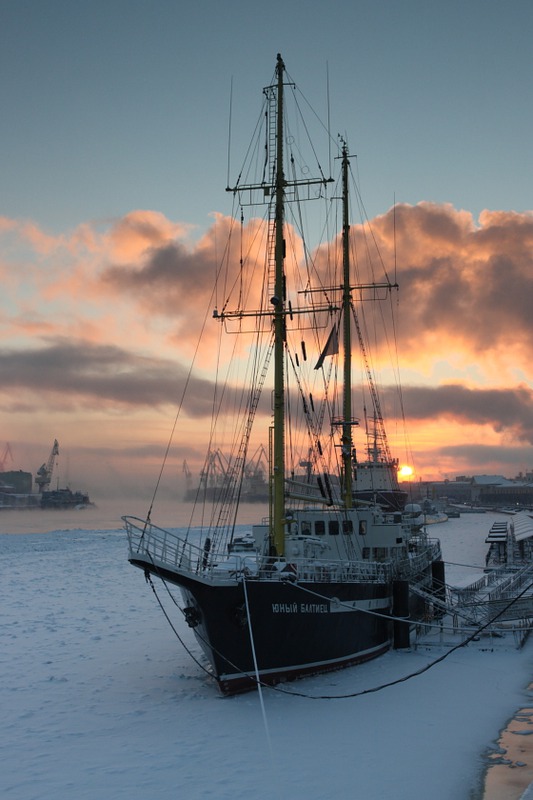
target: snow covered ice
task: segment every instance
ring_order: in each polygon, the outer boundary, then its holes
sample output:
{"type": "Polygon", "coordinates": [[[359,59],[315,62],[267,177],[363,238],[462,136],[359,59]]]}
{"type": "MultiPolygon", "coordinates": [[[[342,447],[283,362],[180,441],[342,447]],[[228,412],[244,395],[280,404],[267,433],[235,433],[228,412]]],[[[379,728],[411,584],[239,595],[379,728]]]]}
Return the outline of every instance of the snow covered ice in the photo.
{"type": "MultiPolygon", "coordinates": [[[[2,733],[1,740],[0,797],[16,800],[134,800],[182,798],[250,799],[400,798],[446,800],[475,797],[482,784],[486,749],[491,747],[510,716],[531,700],[527,686],[533,678],[532,639],[519,651],[510,637],[491,652],[475,647],[462,648],[424,674],[382,690],[351,699],[313,700],[271,690],[263,691],[264,718],[258,692],[226,699],[176,640],[141,572],[128,565],[126,536],[121,530],[64,530],[50,533],[0,536],[2,607],[0,635],[2,733]]],[[[375,687],[413,672],[445,652],[421,649],[390,653],[365,665],[284,685],[282,689],[314,695],[342,695],[375,687]]],[[[488,515],[472,520],[462,518],[438,526],[445,559],[463,564],[483,564],[488,515]]],[[[198,659],[204,660],[190,630],[162,586],[159,593],[179,632],[198,659]]]]}

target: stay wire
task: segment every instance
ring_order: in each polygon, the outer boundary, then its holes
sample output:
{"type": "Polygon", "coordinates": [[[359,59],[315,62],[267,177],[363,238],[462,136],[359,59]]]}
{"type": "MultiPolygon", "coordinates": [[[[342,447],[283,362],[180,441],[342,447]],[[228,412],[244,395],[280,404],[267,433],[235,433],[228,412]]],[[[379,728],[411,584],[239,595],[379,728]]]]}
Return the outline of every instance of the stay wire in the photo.
{"type": "Polygon", "coordinates": [[[254,640],[249,604],[248,599],[248,595],[245,577],[243,573],[242,580],[243,588],[249,632],[257,684],[264,727],[273,767],[274,765],[274,755],[270,733],[263,696],[263,687],[260,679],[254,640]]]}
{"type": "MultiPolygon", "coordinates": [[[[158,603],[165,617],[180,643],[195,662],[208,676],[214,679],[217,683],[221,682],[212,672],[201,664],[186,645],[176,629],[164,607],[155,587],[148,570],[145,570],[145,580],[150,585],[158,603]]],[[[195,635],[207,646],[223,659],[227,664],[250,680],[265,688],[274,688],[268,684],[262,682],[235,664],[196,631],[195,635]]],[[[162,583],[173,603],[185,617],[185,612],[176,600],[169,588],[167,582],[164,577],[160,572],[151,554],[147,550],[147,555],[150,557],[155,573],[162,583]]]]}
{"type": "Polygon", "coordinates": [[[469,636],[464,640],[453,647],[441,656],[418,670],[405,676],[369,689],[365,689],[357,692],[340,695],[309,695],[297,692],[282,690],[287,694],[303,697],[309,699],[346,699],[353,698],[377,692],[389,687],[400,684],[425,673],[438,664],[441,663],[457,650],[466,646],[475,639],[487,628],[491,625],[510,608],[528,591],[532,588],[533,583],[531,583],[506,605],[496,616],[492,618],[477,629],[469,636]]]}
{"type": "Polygon", "coordinates": [[[174,625],[162,603],[150,575],[149,571],[145,570],[145,581],[149,584],[158,603],[167,621],[178,640],[187,653],[201,670],[202,670],[211,677],[213,677],[213,673],[209,670],[198,660],[187,646],[174,625]]]}
{"type": "MultiPolygon", "coordinates": [[[[200,335],[198,338],[194,352],[191,360],[178,407],[167,444],[159,473],[154,489],[146,519],[146,526],[150,523],[153,507],[159,488],[166,465],[174,437],[178,421],[183,407],[198,354],[209,314],[209,306],[206,306],[206,310],[202,324],[200,335]]],[[[215,292],[216,283],[210,295],[210,303],[212,302],[215,292]]]]}

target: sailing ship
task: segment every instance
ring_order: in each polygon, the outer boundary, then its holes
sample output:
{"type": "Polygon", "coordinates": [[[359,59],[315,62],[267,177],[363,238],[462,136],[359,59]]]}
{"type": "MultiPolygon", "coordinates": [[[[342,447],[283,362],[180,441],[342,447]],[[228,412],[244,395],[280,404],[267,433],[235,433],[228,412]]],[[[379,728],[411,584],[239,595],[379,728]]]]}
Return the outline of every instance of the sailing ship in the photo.
{"type": "Polygon", "coordinates": [[[355,460],[354,481],[354,499],[376,502],[386,510],[403,512],[408,498],[408,493],[400,487],[398,479],[399,460],[391,455],[386,438],[382,417],[374,417],[372,421],[373,427],[367,447],[367,457],[361,460],[355,460]],[[381,440],[382,446],[378,445],[381,440]]]}
{"type": "MultiPolygon", "coordinates": [[[[228,458],[219,449],[209,452],[204,466],[201,471],[198,486],[192,487],[192,475],[185,461],[184,464],[184,471],[187,481],[187,485],[184,497],[185,502],[207,501],[216,503],[223,495],[228,484],[228,471],[231,467],[228,458]]],[[[241,501],[251,503],[268,503],[267,459],[264,447],[261,445],[254,456],[247,460],[241,492],[241,501]]]]}
{"type": "Polygon", "coordinates": [[[299,270],[293,229],[301,214],[291,210],[301,199],[324,199],[330,180],[320,171],[310,178],[307,163],[297,172],[300,153],[286,121],[285,95],[296,86],[289,80],[283,59],[278,55],[272,83],[264,89],[264,156],[259,179],[247,182],[245,170],[230,191],[242,207],[258,195],[266,209],[263,223],[253,220],[255,235],[266,229],[262,302],[248,311],[243,301],[259,297],[245,287],[245,248],[240,246],[238,303],[232,311],[227,301],[212,314],[227,329],[255,337],[248,349],[254,364],[250,386],[242,395],[247,399],[237,445],[225,473],[226,488],[217,495],[212,525],[182,531],[161,529],[149,518],[123,517],[129,541],[129,562],[147,575],[181,589],[183,614],[208,660],[210,672],[225,695],[364,662],[386,652],[393,645],[393,629],[404,631],[400,639],[405,644],[410,620],[423,613],[434,594],[442,591],[444,576],[439,542],[428,537],[425,529],[415,533],[398,512],[390,513],[372,499],[363,501],[354,494],[356,420],[352,410],[352,333],[355,318],[354,295],[388,293],[396,286],[389,281],[354,284],[351,273],[348,177],[350,158],[346,142],[340,138],[342,232],[340,266],[341,280],[326,284],[308,259],[303,289],[299,293],[288,286],[299,270]],[[238,524],[238,504],[256,416],[268,416],[269,495],[267,516],[249,529],[238,524]],[[273,356],[273,382],[270,404],[260,405],[263,392],[273,356]],[[333,357],[342,363],[340,388],[330,385],[333,357]],[[319,357],[315,365],[303,336],[314,336],[319,357]],[[319,402],[307,382],[322,381],[325,400],[319,402]],[[317,477],[306,481],[297,468],[302,464],[317,477]],[[296,437],[305,434],[307,444],[298,446],[296,437]],[[287,221],[288,208],[293,213],[291,226],[287,221]]]}

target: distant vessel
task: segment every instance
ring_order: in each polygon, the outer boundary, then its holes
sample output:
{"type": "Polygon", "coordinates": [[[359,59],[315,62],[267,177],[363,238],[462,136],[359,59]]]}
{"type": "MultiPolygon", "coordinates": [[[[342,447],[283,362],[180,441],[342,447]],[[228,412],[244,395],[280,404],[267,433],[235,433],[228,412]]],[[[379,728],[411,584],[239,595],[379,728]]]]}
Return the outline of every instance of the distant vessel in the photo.
{"type": "Polygon", "coordinates": [[[36,480],[40,493],[40,507],[43,509],[64,509],[78,507],[84,507],[90,504],[89,494],[79,491],[73,491],[68,487],[63,488],[49,489],[51,482],[57,456],[59,455],[59,447],[57,439],[55,439],[47,462],[42,465],[37,472],[36,480]]]}
{"type": "Polygon", "coordinates": [[[43,463],[36,473],[35,482],[38,488],[38,493],[32,493],[32,478],[31,473],[21,472],[0,472],[0,509],[64,509],[89,506],[91,502],[88,494],[79,490],[73,491],[68,487],[63,488],[49,489],[59,451],[58,442],[55,438],[47,462],[43,463]]]}
{"type": "MultiPolygon", "coordinates": [[[[412,621],[425,613],[427,599],[442,591],[444,572],[439,541],[430,539],[424,530],[414,533],[399,513],[385,512],[375,496],[364,502],[354,491],[354,428],[359,424],[352,412],[352,329],[356,312],[355,297],[386,295],[395,287],[386,277],[383,282],[355,283],[351,274],[348,191],[349,157],[347,145],[341,140],[341,184],[342,242],[338,281],[323,282],[309,262],[300,270],[292,263],[293,231],[284,218],[291,203],[293,226],[300,220],[299,201],[322,197],[330,180],[319,173],[312,179],[293,140],[294,129],[286,125],[285,90],[295,86],[287,77],[283,59],[278,54],[274,81],[265,90],[263,146],[260,175],[249,183],[239,182],[230,190],[244,207],[256,199],[264,206],[266,239],[260,261],[266,273],[261,283],[256,278],[259,265],[241,262],[235,305],[214,310],[214,319],[237,333],[250,336],[248,382],[240,401],[231,407],[240,417],[231,427],[238,437],[217,506],[208,513],[214,524],[180,533],[157,527],[149,518],[124,517],[129,543],[129,562],[145,573],[182,588],[183,612],[210,664],[213,675],[223,693],[229,694],[288,679],[336,669],[375,658],[389,649],[393,638],[392,615],[401,618],[402,639],[410,625],[403,620],[411,613],[412,621]],[[250,436],[273,355],[273,389],[262,409],[268,419],[268,516],[244,533],[236,530],[250,436]],[[294,451],[299,440],[298,453],[305,453],[314,481],[299,480],[291,465],[300,463],[294,451]],[[340,371],[323,366],[325,357],[342,355],[340,371]],[[342,346],[332,346],[333,332],[324,345],[325,332],[333,325],[342,346]],[[303,338],[305,333],[320,355],[316,365],[303,338]],[[291,285],[298,278],[304,279],[300,289],[291,285]],[[324,393],[320,401],[312,385],[324,393]]],[[[233,383],[221,388],[215,399],[238,396],[233,383]]],[[[215,420],[222,425],[221,412],[217,405],[215,420]]]]}
{"type": "Polygon", "coordinates": [[[68,487],[60,489],[44,491],[41,495],[40,507],[43,509],[63,509],[77,507],[85,507],[90,505],[90,499],[88,494],[80,491],[73,491],[68,487]]]}
{"type": "MultiPolygon", "coordinates": [[[[228,474],[231,468],[230,461],[220,450],[209,451],[203,468],[200,473],[198,486],[192,487],[192,475],[185,461],[183,467],[187,482],[186,492],[184,498],[186,502],[207,502],[216,503],[223,502],[228,483],[228,474]]],[[[268,468],[267,455],[262,444],[244,466],[241,496],[241,501],[246,503],[268,503],[269,497],[269,489],[267,480],[268,468]]]]}
{"type": "MultiPolygon", "coordinates": [[[[400,488],[398,478],[399,461],[391,456],[387,440],[383,419],[379,410],[379,415],[373,418],[373,431],[368,435],[369,443],[367,447],[367,458],[362,460],[355,459],[354,492],[354,497],[363,500],[375,502],[390,511],[403,511],[408,498],[408,493],[400,488]]],[[[378,396],[376,392],[376,401],[378,396]]]]}

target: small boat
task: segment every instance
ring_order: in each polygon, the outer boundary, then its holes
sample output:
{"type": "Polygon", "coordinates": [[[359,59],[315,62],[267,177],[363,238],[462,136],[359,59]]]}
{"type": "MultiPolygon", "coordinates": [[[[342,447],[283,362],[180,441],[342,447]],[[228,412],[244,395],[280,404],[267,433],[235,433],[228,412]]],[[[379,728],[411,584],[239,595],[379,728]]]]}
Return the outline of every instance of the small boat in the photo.
{"type": "MultiPolygon", "coordinates": [[[[224,695],[361,663],[385,653],[393,644],[394,620],[416,619],[445,583],[440,543],[404,521],[400,512],[386,511],[374,497],[360,498],[355,491],[355,435],[359,422],[352,410],[352,337],[358,321],[355,298],[388,296],[397,285],[389,280],[355,282],[352,272],[349,193],[350,156],[346,142],[339,138],[340,183],[334,189],[335,203],[340,197],[339,280],[328,278],[324,249],[312,256],[295,236],[300,200],[324,200],[330,181],[319,168],[315,178],[296,141],[296,129],[286,122],[285,96],[296,86],[288,77],[283,59],[278,54],[273,80],[264,90],[264,134],[259,176],[250,178],[245,168],[230,191],[238,203],[237,220],[252,201],[259,200],[265,208],[263,220],[251,217],[252,238],[242,238],[233,283],[236,288],[235,306],[229,295],[212,315],[228,331],[247,338],[251,367],[245,371],[250,383],[237,403],[235,383],[217,393],[220,402],[230,393],[233,407],[239,409],[238,441],[225,469],[223,485],[212,499],[211,524],[179,531],[160,528],[150,518],[123,517],[129,542],[129,562],[150,577],[181,589],[181,609],[208,661],[210,672],[224,695]],[[258,442],[252,438],[256,418],[265,420],[269,466],[267,515],[250,527],[239,525],[238,509],[249,456],[258,442]],[[261,282],[247,265],[264,233],[264,277],[261,282]],[[291,283],[301,277],[300,289],[291,283]]],[[[221,427],[221,406],[216,407],[217,424],[221,427]]],[[[232,350],[231,363],[239,362],[232,350]]]]}

